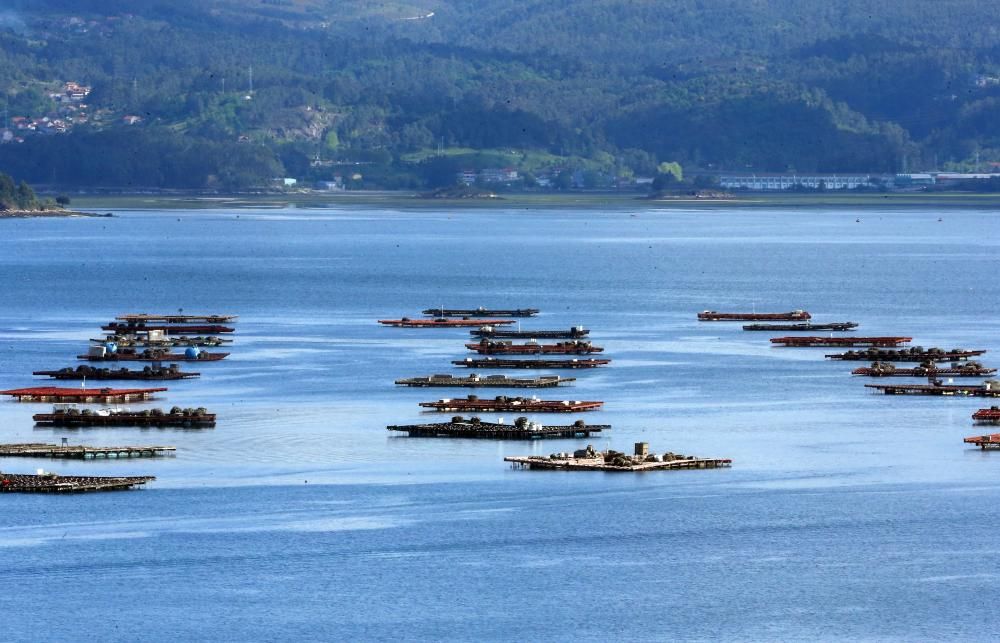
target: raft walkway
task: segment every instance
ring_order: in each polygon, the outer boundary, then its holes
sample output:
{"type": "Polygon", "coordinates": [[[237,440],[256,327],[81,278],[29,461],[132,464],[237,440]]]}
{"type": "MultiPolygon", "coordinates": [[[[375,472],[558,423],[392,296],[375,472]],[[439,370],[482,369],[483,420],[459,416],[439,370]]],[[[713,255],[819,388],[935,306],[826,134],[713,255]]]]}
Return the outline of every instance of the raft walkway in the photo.
{"type": "Polygon", "coordinates": [[[0,444],[0,457],[38,457],[80,459],[150,457],[163,456],[177,451],[175,446],[104,446],[98,447],[78,445],[61,445],[41,443],[24,443],[22,444],[0,444]]]}

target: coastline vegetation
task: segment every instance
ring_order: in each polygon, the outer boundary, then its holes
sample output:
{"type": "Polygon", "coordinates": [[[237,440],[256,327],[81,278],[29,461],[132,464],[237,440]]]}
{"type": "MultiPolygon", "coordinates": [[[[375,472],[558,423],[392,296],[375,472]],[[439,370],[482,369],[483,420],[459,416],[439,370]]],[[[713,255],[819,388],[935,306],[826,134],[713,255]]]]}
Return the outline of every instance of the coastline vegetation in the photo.
{"type": "Polygon", "coordinates": [[[302,184],[339,180],[348,188],[431,190],[454,185],[456,170],[514,167],[529,188],[544,176],[553,190],[572,180],[584,189],[605,189],[611,177],[655,177],[662,163],[678,163],[690,178],[730,170],[761,172],[899,172],[929,167],[974,170],[1000,162],[1000,51],[992,31],[995,9],[980,0],[955,0],[945,11],[933,0],[914,0],[901,6],[846,0],[836,8],[793,0],[751,3],[728,0],[680,0],[667,10],[655,4],[608,0],[580,4],[520,0],[369,2],[314,0],[274,3],[228,0],[137,3],[124,0],[11,0],[0,15],[0,90],[6,117],[0,170],[52,188],[174,188],[231,191],[268,185],[280,177],[297,177],[302,184]]]}
{"type": "Polygon", "coordinates": [[[33,212],[44,210],[46,205],[38,199],[32,187],[23,181],[16,183],[12,177],[0,172],[0,212],[33,212]]]}
{"type": "Polygon", "coordinates": [[[59,214],[68,213],[65,209],[70,203],[70,198],[64,195],[60,195],[54,198],[39,198],[32,187],[25,181],[16,182],[10,175],[0,172],[0,216],[18,216],[43,214],[59,214]]]}

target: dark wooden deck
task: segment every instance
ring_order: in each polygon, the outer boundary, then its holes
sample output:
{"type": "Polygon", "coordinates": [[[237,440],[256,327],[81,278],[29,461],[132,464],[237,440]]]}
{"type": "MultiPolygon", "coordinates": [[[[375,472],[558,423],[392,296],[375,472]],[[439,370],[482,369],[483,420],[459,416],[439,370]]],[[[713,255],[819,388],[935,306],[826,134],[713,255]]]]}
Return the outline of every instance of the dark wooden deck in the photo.
{"type": "Polygon", "coordinates": [[[155,480],[155,476],[112,477],[64,476],[50,473],[35,475],[0,473],[0,493],[68,493],[90,491],[114,491],[131,489],[155,480]]]}

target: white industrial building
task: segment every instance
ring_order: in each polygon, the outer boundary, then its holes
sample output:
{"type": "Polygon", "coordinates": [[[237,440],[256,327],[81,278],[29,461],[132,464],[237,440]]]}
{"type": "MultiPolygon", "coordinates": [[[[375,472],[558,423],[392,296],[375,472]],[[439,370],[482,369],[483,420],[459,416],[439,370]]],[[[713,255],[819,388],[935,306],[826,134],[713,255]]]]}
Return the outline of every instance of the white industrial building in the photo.
{"type": "Polygon", "coordinates": [[[846,190],[869,186],[871,182],[871,175],[865,174],[796,174],[774,173],[750,173],[746,174],[724,174],[719,177],[720,187],[727,189],[741,189],[753,191],[777,191],[788,190],[798,187],[813,189],[846,190]]]}

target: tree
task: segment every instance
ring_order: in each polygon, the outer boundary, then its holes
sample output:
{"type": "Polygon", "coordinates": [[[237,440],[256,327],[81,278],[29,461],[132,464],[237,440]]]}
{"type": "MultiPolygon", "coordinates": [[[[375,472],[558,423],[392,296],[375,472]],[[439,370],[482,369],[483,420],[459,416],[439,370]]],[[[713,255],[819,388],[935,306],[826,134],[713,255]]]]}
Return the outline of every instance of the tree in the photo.
{"type": "Polygon", "coordinates": [[[657,170],[659,175],[665,175],[669,174],[673,177],[673,181],[678,182],[683,181],[683,171],[681,165],[676,162],[663,162],[658,165],[657,170]]]}
{"type": "Polygon", "coordinates": [[[324,140],[326,149],[330,152],[334,152],[338,149],[340,142],[336,130],[330,129],[327,133],[324,140]]]}
{"type": "Polygon", "coordinates": [[[32,117],[41,117],[45,115],[53,109],[54,105],[53,101],[43,92],[37,88],[31,87],[10,96],[8,110],[11,115],[18,115],[32,117]]]}
{"type": "Polygon", "coordinates": [[[22,180],[17,189],[15,199],[18,209],[25,210],[31,210],[37,208],[37,201],[36,196],[32,188],[27,183],[22,180]]]}
{"type": "Polygon", "coordinates": [[[459,170],[458,162],[454,159],[446,156],[434,156],[425,160],[420,164],[419,169],[426,185],[431,188],[452,187],[458,183],[457,174],[459,170]]]}
{"type": "Polygon", "coordinates": [[[573,187],[573,172],[569,170],[563,170],[555,177],[554,186],[558,189],[565,190],[573,187]]]}
{"type": "Polygon", "coordinates": [[[12,178],[8,174],[0,173],[0,209],[12,209],[16,206],[15,199],[15,185],[12,178]]]}

